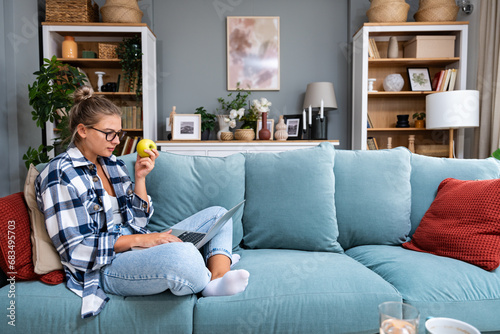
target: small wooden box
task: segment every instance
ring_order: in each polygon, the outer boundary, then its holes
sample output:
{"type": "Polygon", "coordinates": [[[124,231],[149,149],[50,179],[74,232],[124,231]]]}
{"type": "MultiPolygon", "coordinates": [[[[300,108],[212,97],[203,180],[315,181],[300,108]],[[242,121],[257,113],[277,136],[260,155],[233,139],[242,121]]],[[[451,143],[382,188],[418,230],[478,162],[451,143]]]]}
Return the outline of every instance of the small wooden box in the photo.
{"type": "Polygon", "coordinates": [[[118,48],[119,43],[98,43],[99,51],[99,59],[118,59],[118,58],[116,51],[117,46],[118,48]]]}
{"type": "Polygon", "coordinates": [[[404,44],[404,58],[440,58],[455,57],[455,36],[415,36],[414,38],[404,44]]]}

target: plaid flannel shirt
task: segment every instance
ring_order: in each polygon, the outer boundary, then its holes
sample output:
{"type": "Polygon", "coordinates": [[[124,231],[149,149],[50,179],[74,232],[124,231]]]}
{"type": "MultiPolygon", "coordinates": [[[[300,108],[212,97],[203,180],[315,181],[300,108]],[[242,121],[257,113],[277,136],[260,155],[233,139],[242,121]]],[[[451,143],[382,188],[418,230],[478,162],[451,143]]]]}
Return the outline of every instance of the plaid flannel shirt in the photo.
{"type": "MultiPolygon", "coordinates": [[[[101,268],[111,263],[115,256],[114,247],[118,235],[114,228],[112,207],[109,196],[104,196],[105,192],[95,165],[85,158],[76,146],[72,145],[66,151],[55,158],[46,166],[37,178],[35,183],[38,206],[44,214],[48,233],[60,256],[66,275],[67,287],[82,298],[81,317],[86,318],[98,314],[109,299],[99,286],[101,268]]],[[[124,163],[113,155],[109,158],[97,157],[108,177],[116,194],[123,220],[138,233],[150,233],[145,227],[153,213],[152,201],[148,195],[148,200],[150,204],[148,213],[148,203],[135,194],[134,186],[124,163]]]]}

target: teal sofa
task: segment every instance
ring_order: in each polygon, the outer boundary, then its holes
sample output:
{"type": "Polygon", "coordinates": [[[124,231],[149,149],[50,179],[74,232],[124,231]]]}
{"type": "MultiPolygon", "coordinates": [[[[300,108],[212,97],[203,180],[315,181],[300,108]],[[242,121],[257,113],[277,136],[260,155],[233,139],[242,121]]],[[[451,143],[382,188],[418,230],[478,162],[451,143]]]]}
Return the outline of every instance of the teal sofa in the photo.
{"type": "MultiPolygon", "coordinates": [[[[125,297],[110,295],[110,300],[99,316],[87,319],[80,319],[80,298],[60,284],[53,286],[37,281],[16,281],[16,327],[9,326],[4,314],[0,319],[0,333],[303,333],[378,333],[378,304],[387,301],[404,301],[416,306],[424,319],[430,316],[452,317],[470,323],[483,332],[500,331],[500,268],[490,272],[468,263],[453,259],[405,249],[400,245],[410,239],[426,211],[433,201],[441,180],[450,177],[465,180],[500,178],[500,165],[496,159],[474,160],[442,159],[413,154],[404,148],[374,151],[335,150],[328,142],[317,147],[287,152],[236,154],[225,158],[183,156],[162,152],[147,180],[148,192],[153,201],[155,212],[150,224],[151,230],[160,230],[207,206],[218,205],[230,207],[246,198],[245,206],[233,219],[233,250],[242,257],[235,267],[250,271],[249,284],[245,292],[233,296],[204,298],[196,295],[177,297],[168,292],[153,296],[125,297]]],[[[0,308],[7,315],[9,284],[0,289],[0,308]]],[[[122,157],[132,175],[135,155],[122,157]]]]}

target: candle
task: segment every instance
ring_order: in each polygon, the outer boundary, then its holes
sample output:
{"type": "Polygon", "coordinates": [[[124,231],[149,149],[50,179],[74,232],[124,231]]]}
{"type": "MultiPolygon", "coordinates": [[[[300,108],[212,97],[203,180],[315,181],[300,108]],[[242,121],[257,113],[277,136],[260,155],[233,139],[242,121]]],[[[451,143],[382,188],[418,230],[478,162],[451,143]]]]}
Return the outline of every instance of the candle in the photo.
{"type": "Polygon", "coordinates": [[[324,102],[322,98],[320,108],[320,118],[323,119],[324,115],[324,102]]]}
{"type": "Polygon", "coordinates": [[[303,130],[306,130],[306,112],[304,108],[303,113],[303,130]]]}
{"type": "Polygon", "coordinates": [[[309,123],[307,124],[312,125],[312,108],[310,104],[309,107],[309,123]]]}

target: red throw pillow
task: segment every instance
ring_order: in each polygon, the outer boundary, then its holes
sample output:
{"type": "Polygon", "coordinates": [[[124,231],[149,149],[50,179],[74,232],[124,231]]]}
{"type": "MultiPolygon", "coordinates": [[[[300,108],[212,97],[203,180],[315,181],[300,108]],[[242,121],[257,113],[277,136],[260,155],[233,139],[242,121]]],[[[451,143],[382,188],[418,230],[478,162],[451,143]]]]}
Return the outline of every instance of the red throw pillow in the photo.
{"type": "Polygon", "coordinates": [[[14,276],[16,280],[34,280],[38,279],[49,284],[58,284],[64,282],[64,276],[63,272],[59,270],[43,275],[39,275],[35,273],[32,259],[32,247],[30,237],[30,224],[29,217],[23,193],[19,192],[2,198],[0,198],[0,268],[6,273],[8,278],[14,276]]]}
{"type": "Polygon", "coordinates": [[[478,266],[489,271],[496,269],[500,264],[500,179],[472,181],[463,181],[449,178],[442,181],[438,189],[437,196],[422,219],[413,236],[411,241],[403,244],[404,248],[458,259],[478,266]]]}

